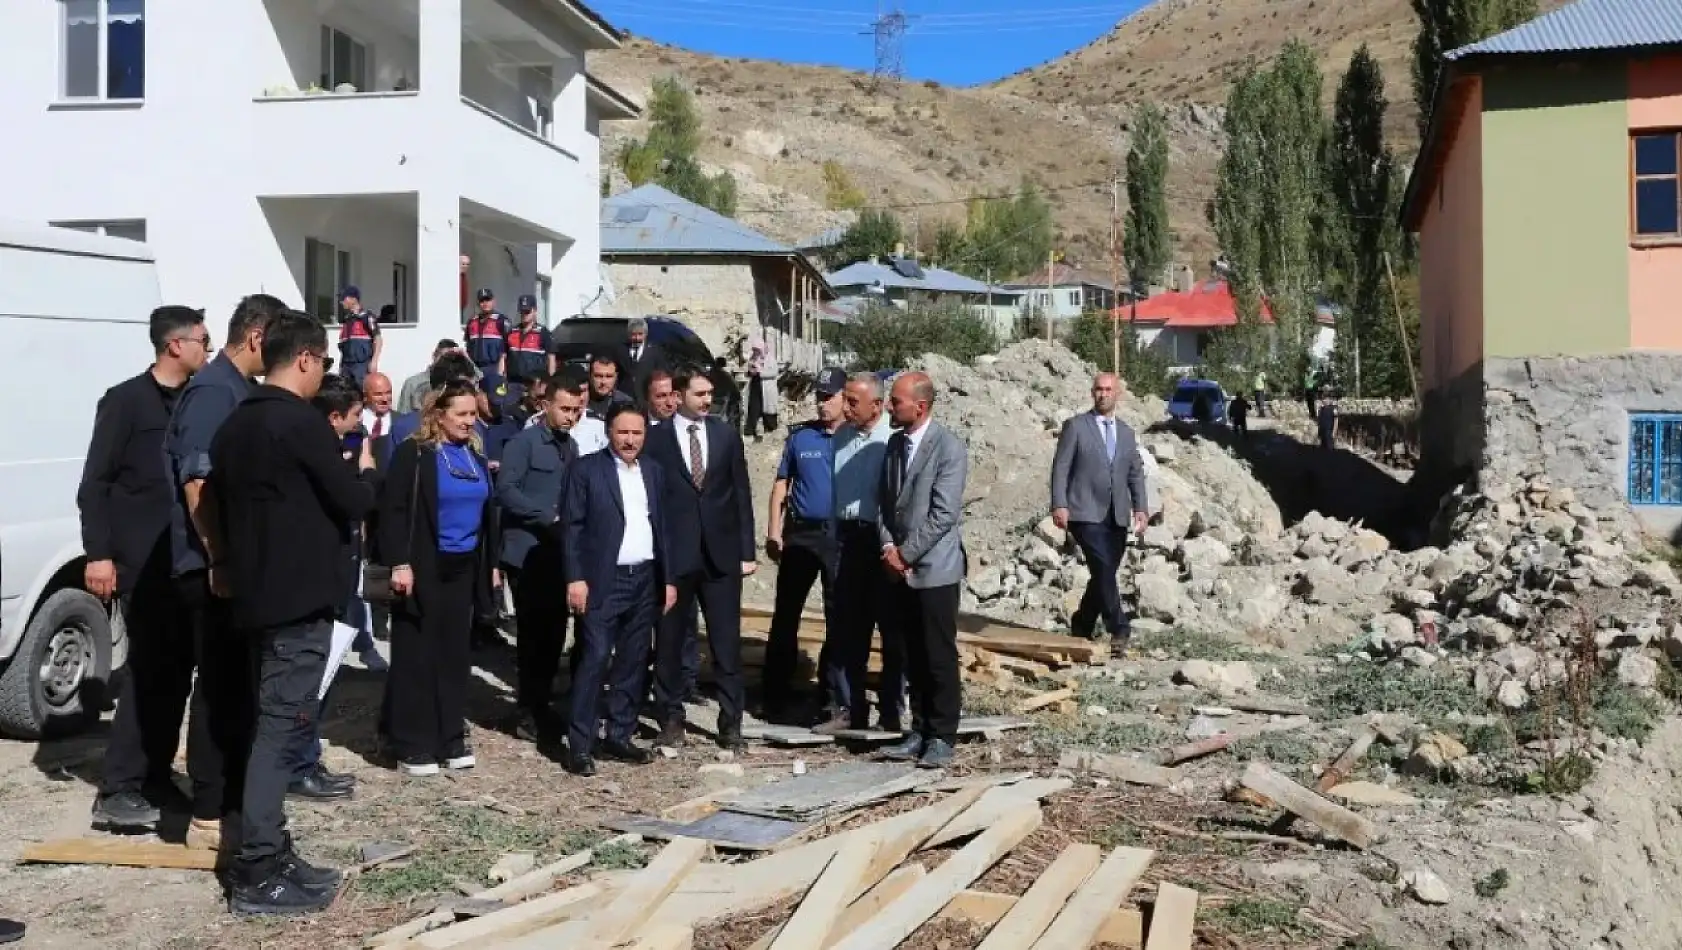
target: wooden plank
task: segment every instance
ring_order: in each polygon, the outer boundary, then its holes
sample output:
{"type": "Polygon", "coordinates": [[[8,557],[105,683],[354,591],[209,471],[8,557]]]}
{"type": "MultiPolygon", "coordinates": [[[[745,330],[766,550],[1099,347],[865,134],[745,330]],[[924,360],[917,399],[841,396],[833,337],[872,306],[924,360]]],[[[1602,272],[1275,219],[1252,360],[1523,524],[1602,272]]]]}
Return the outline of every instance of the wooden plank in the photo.
{"type": "MultiPolygon", "coordinates": [[[[971,890],[965,890],[954,897],[940,913],[939,918],[963,921],[984,930],[993,926],[1013,908],[1020,898],[1016,896],[971,890]]],[[[1105,918],[1095,943],[1110,944],[1130,950],[1139,950],[1143,942],[1143,917],[1137,909],[1122,908],[1113,911],[1105,918]]]]}
{"type": "Polygon", "coordinates": [[[920,769],[914,765],[877,762],[846,762],[813,771],[801,776],[759,787],[721,806],[725,811],[798,821],[809,821],[848,811],[939,781],[945,775],[937,770],[920,769]]]}
{"type": "MultiPolygon", "coordinates": [[[[828,947],[842,935],[857,927],[899,896],[927,872],[923,864],[911,864],[897,869],[884,878],[845,909],[818,950],[828,947]]],[[[784,928],[780,925],[763,934],[748,950],[768,950],[784,928]]]]}
{"type": "Polygon", "coordinates": [[[1033,945],[1034,950],[1085,950],[1092,945],[1105,918],[1123,902],[1144,873],[1155,855],[1149,849],[1115,848],[1098,869],[1077,890],[1052,923],[1033,945]]]}
{"type": "Polygon", "coordinates": [[[1106,754],[1080,749],[1069,749],[1060,754],[1058,762],[1060,768],[1093,772],[1097,774],[1131,784],[1156,787],[1169,787],[1181,777],[1178,771],[1153,764],[1128,756],[1106,754]]]}
{"type": "Polygon", "coordinates": [[[694,938],[693,929],[689,927],[665,924],[651,926],[638,933],[630,943],[624,946],[624,950],[692,950],[694,938]]]}
{"type": "Polygon", "coordinates": [[[1305,717],[1298,717],[1277,722],[1242,727],[1205,739],[1177,746],[1165,752],[1162,757],[1162,765],[1172,766],[1225,749],[1235,742],[1265,734],[1290,731],[1311,725],[1313,721],[1305,717]]]}
{"type": "Polygon", "coordinates": [[[931,872],[862,926],[852,931],[834,946],[834,950],[877,950],[897,946],[944,907],[952,896],[965,888],[1041,825],[1042,813],[1038,805],[1020,805],[931,872]]]}
{"type": "Polygon", "coordinates": [[[542,896],[440,929],[421,934],[405,945],[441,950],[479,940],[502,941],[510,940],[588,913],[601,903],[608,890],[596,884],[585,884],[552,894],[542,896]]]}
{"type": "Polygon", "coordinates": [[[1289,700],[1256,695],[1247,697],[1231,697],[1222,699],[1221,704],[1236,710],[1248,712],[1289,716],[1309,716],[1315,712],[1312,708],[1304,704],[1289,700]]]}
{"type": "Polygon", "coordinates": [[[1075,844],[1066,848],[1033,883],[1027,891],[988,934],[977,950],[1029,950],[1049,926],[1067,901],[1100,865],[1102,853],[1098,846],[1086,844],[1075,844]]]}
{"type": "Polygon", "coordinates": [[[1148,940],[1145,945],[1145,950],[1191,950],[1198,896],[1196,891],[1163,881],[1159,886],[1148,940]]]}
{"type": "Polygon", "coordinates": [[[1314,791],[1324,794],[1343,782],[1351,775],[1377,737],[1377,730],[1370,725],[1361,729],[1348,747],[1320,776],[1315,784],[1314,791]]]}
{"type": "Polygon", "coordinates": [[[20,863],[70,864],[208,871],[216,870],[220,854],[215,850],[191,849],[178,844],[116,838],[74,838],[50,840],[27,845],[18,859],[20,863]]]}
{"type": "Polygon", "coordinates": [[[1029,780],[1010,785],[988,789],[974,804],[929,838],[923,848],[936,847],[981,832],[1022,805],[1032,803],[1073,787],[1071,780],[1046,778],[1029,780]]]}
{"type": "Polygon", "coordinates": [[[928,787],[926,791],[937,792],[954,792],[978,787],[983,789],[999,786],[1006,786],[1032,778],[1034,774],[1030,771],[1010,771],[1012,772],[982,773],[961,777],[947,779],[928,787]]]}
{"type": "Polygon", "coordinates": [[[1075,690],[1071,688],[1063,688],[1037,694],[1021,701],[1015,707],[1018,713],[1026,713],[1073,698],[1075,694],[1075,690]]]}
{"type": "Polygon", "coordinates": [[[1379,831],[1373,823],[1280,775],[1261,762],[1251,762],[1241,778],[1242,785],[1265,796],[1293,814],[1312,822],[1329,834],[1359,848],[1368,848],[1379,839],[1379,831]]]}
{"type": "Polygon", "coordinates": [[[865,879],[883,843],[879,835],[868,833],[853,838],[837,852],[772,944],[772,950],[808,950],[825,946],[842,913],[853,897],[873,886],[877,880],[865,879]]]}
{"type": "Polygon", "coordinates": [[[694,821],[717,811],[722,801],[743,793],[743,789],[739,787],[729,787],[662,809],[660,817],[668,821],[684,823],[694,821]]]}
{"type": "Polygon", "coordinates": [[[585,944],[599,943],[611,946],[631,935],[647,918],[652,910],[668,897],[681,881],[709,853],[710,847],[706,841],[679,838],[672,841],[604,908],[591,916],[585,944]]]}

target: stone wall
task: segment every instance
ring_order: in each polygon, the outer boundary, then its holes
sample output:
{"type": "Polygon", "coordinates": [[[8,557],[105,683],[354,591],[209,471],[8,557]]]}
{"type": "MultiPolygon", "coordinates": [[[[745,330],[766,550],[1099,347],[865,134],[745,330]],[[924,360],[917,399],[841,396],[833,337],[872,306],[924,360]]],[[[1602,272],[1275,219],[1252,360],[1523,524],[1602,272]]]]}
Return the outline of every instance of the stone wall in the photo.
{"type": "MultiPolygon", "coordinates": [[[[1563,357],[1485,360],[1485,408],[1483,463],[1480,478],[1487,493],[1496,494],[1540,474],[1553,486],[1571,489],[1582,504],[1604,515],[1629,511],[1627,499],[1630,414],[1645,412],[1682,412],[1682,355],[1638,353],[1604,357],[1563,357]]],[[[1682,509],[1644,506],[1633,511],[1643,528],[1674,540],[1682,526],[1682,509]]]]}

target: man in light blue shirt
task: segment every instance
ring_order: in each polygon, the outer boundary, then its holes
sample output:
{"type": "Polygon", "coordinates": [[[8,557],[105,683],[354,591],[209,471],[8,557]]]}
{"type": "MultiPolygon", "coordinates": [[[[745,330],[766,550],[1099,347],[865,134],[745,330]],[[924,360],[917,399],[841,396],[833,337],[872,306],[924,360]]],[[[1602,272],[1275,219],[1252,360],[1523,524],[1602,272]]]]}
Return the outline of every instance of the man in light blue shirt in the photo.
{"type": "MultiPolygon", "coordinates": [[[[891,430],[884,413],[881,381],[872,372],[852,375],[844,390],[844,421],[834,439],[835,472],[834,489],[839,547],[836,580],[835,642],[841,654],[837,659],[849,689],[851,728],[869,728],[869,707],[864,683],[871,642],[877,623],[876,605],[883,599],[886,581],[877,522],[880,483],[891,430]]],[[[881,730],[901,732],[904,685],[904,658],[884,649],[878,704],[881,730]]]]}

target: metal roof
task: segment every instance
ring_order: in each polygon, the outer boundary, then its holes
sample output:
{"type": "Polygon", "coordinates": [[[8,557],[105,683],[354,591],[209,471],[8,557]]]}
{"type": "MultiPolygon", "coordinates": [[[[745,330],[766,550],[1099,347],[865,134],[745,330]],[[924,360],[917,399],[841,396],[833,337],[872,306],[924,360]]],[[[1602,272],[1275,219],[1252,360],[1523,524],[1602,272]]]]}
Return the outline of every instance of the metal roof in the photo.
{"type": "Polygon", "coordinates": [[[803,249],[815,249],[828,248],[841,242],[849,227],[842,225],[837,225],[800,241],[797,246],[803,249]]]}
{"type": "Polygon", "coordinates": [[[1454,61],[1477,55],[1536,54],[1625,49],[1682,44],[1682,0],[1578,0],[1559,9],[1479,42],[1450,51],[1445,58],[1454,61]]]}
{"type": "Polygon", "coordinates": [[[10,219],[0,219],[0,247],[34,250],[147,262],[155,260],[152,249],[148,244],[124,238],[108,236],[62,227],[10,219]]]}
{"type": "Polygon", "coordinates": [[[797,253],[794,249],[773,240],[736,221],[681,197],[657,185],[648,184],[604,200],[601,212],[601,253],[608,256],[646,254],[703,254],[791,256],[797,253]]]}
{"type": "Polygon", "coordinates": [[[918,290],[935,293],[954,293],[984,295],[990,292],[997,296],[1017,296],[1018,292],[995,287],[990,290],[987,284],[954,272],[932,267],[921,268],[924,276],[920,279],[906,277],[889,264],[870,261],[860,261],[827,275],[830,285],[837,288],[880,286],[884,288],[918,290]]]}

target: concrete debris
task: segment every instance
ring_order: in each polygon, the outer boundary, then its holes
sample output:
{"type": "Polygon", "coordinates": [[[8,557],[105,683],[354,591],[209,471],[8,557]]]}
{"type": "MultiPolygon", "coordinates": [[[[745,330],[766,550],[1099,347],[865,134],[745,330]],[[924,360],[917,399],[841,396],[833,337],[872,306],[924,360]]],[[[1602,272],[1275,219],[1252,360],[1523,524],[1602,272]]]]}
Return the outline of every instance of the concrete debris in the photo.
{"type": "Polygon", "coordinates": [[[1430,870],[1422,868],[1416,868],[1405,872],[1401,876],[1399,882],[1408,893],[1421,903],[1429,905],[1441,905],[1449,903],[1452,897],[1452,893],[1444,882],[1430,870]]]}
{"type": "Polygon", "coordinates": [[[1259,685],[1256,674],[1248,662],[1217,663],[1205,660],[1190,660],[1181,665],[1173,677],[1177,683],[1189,684],[1222,696],[1232,696],[1256,691],[1259,685]]]}
{"type": "Polygon", "coordinates": [[[1435,777],[1443,773],[1452,762],[1466,757],[1470,752],[1460,741],[1442,732],[1430,732],[1423,736],[1415,746],[1406,763],[1408,773],[1428,777],[1435,777]]]}

